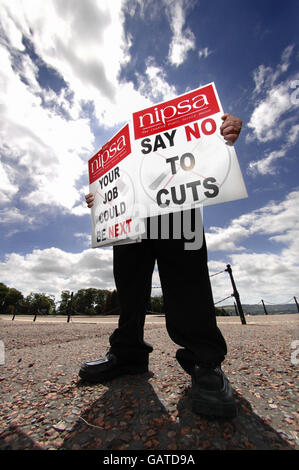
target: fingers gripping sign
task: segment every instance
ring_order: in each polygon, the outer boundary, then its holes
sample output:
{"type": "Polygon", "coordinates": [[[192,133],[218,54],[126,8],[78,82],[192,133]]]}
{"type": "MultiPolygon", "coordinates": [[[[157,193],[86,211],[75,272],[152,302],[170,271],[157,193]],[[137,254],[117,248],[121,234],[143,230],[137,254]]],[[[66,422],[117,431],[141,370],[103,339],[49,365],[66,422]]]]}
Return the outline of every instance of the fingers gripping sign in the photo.
{"type": "Polygon", "coordinates": [[[220,118],[224,121],[223,122],[220,128],[221,135],[223,136],[225,140],[234,144],[238,137],[241,131],[242,125],[242,120],[228,113],[226,113],[220,118]]]}
{"type": "Polygon", "coordinates": [[[94,194],[92,193],[88,193],[90,194],[85,195],[86,205],[87,203],[88,208],[91,208],[94,204],[94,194]]]}

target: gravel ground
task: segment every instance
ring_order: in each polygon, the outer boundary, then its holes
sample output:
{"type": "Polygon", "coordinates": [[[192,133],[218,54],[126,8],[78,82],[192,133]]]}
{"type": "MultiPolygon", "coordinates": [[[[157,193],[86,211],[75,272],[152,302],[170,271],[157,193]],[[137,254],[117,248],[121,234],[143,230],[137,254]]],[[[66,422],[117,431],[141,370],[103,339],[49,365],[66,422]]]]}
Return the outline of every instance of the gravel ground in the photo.
{"type": "Polygon", "coordinates": [[[154,345],[154,352],[150,356],[150,373],[118,378],[104,384],[91,385],[81,382],[77,375],[81,362],[102,357],[108,349],[108,337],[115,328],[114,324],[66,323],[49,323],[0,320],[1,330],[0,338],[5,344],[5,364],[0,367],[1,404],[0,409],[0,450],[38,449],[47,450],[67,449],[138,450],[299,450],[298,401],[298,369],[296,353],[291,348],[292,341],[299,340],[298,314],[291,315],[251,317],[247,319],[247,325],[241,325],[238,318],[227,317],[218,319],[218,324],[227,341],[229,353],[222,366],[233,387],[238,406],[238,416],[232,420],[209,419],[194,414],[191,409],[190,390],[190,376],[183,371],[175,359],[176,345],[168,338],[163,319],[161,323],[145,323],[145,340],[154,345]]]}

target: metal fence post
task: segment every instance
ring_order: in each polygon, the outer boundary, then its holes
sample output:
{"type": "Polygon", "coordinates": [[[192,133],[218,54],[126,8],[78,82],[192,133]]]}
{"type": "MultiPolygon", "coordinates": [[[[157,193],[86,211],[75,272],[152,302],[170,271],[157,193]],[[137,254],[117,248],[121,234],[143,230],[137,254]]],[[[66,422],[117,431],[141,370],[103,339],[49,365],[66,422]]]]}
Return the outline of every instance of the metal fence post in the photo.
{"type": "Polygon", "coordinates": [[[268,315],[268,313],[265,306],[263,299],[261,300],[262,302],[265,314],[266,315],[268,315]]]}
{"type": "Polygon", "coordinates": [[[73,291],[71,294],[71,298],[69,302],[68,307],[67,316],[68,314],[67,322],[69,323],[70,321],[72,309],[73,307],[72,308],[73,298],[73,291]]]}
{"type": "Polygon", "coordinates": [[[234,279],[232,274],[232,270],[230,265],[228,264],[226,269],[224,270],[228,272],[230,277],[233,289],[233,296],[235,297],[237,305],[238,311],[241,321],[242,324],[246,324],[246,320],[245,317],[241,303],[239,294],[236,287],[234,279]]]}

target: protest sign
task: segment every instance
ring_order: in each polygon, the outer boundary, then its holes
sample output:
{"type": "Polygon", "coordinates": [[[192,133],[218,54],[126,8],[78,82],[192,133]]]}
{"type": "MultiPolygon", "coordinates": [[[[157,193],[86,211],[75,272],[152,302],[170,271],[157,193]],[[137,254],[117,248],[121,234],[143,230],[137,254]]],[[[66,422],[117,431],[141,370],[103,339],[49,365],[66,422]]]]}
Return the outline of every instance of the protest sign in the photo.
{"type": "Polygon", "coordinates": [[[131,120],[89,160],[89,175],[90,191],[96,196],[92,212],[92,247],[139,241],[145,229],[143,218],[189,210],[187,209],[226,202],[247,197],[247,193],[234,147],[226,142],[220,133],[223,111],[214,82],[175,98],[133,113],[131,120]]]}
{"type": "Polygon", "coordinates": [[[136,202],[136,191],[134,181],[136,177],[137,166],[131,151],[131,141],[130,137],[129,124],[127,124],[89,160],[88,164],[89,172],[89,186],[90,192],[94,194],[94,204],[91,210],[92,234],[92,248],[118,243],[140,241],[139,235],[144,231],[144,226],[141,220],[137,220],[134,216],[134,210],[136,202]]]}
{"type": "Polygon", "coordinates": [[[133,113],[134,136],[132,139],[133,153],[139,157],[137,161],[140,166],[137,192],[141,210],[140,215],[144,217],[185,210],[193,207],[220,203],[248,197],[234,147],[227,144],[220,133],[223,111],[214,83],[210,83],[201,88],[189,92],[173,99],[133,113]]]}

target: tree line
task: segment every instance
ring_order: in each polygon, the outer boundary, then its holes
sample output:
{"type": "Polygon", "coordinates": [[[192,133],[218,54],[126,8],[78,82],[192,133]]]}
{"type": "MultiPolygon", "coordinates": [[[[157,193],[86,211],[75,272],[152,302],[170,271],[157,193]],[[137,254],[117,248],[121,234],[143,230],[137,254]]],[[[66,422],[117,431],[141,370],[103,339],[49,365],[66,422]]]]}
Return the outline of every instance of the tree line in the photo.
{"type": "MultiPolygon", "coordinates": [[[[62,291],[60,297],[61,300],[56,302],[54,296],[43,293],[39,293],[31,292],[29,295],[25,296],[17,289],[9,287],[0,282],[0,314],[23,315],[34,315],[38,314],[49,315],[118,315],[120,312],[117,290],[106,290],[93,288],[81,289],[74,293],[67,290],[62,291]]],[[[164,309],[163,296],[154,296],[149,299],[147,310],[154,313],[164,313],[164,309]]],[[[216,315],[224,316],[228,315],[224,309],[216,308],[216,315]]]]}

